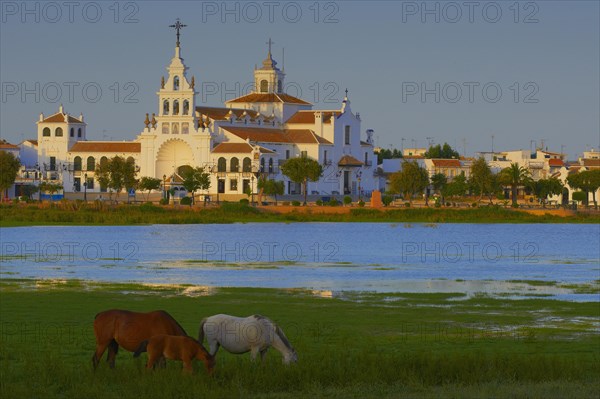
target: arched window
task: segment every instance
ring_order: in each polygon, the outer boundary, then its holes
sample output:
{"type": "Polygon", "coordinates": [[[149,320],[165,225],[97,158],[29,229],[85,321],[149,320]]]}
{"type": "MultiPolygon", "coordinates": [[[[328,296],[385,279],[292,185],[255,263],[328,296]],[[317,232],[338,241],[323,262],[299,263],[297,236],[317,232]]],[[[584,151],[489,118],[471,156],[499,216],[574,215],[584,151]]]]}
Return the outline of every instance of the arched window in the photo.
{"type": "Polygon", "coordinates": [[[130,156],[131,157],[129,157],[125,160],[129,163],[133,163],[135,166],[135,160],[134,158],[130,156]]]}
{"type": "Polygon", "coordinates": [[[169,102],[168,100],[164,100],[163,103],[163,115],[168,115],[169,113],[169,102]]]}
{"type": "Polygon", "coordinates": [[[218,160],[217,171],[220,172],[226,172],[226,160],[224,157],[220,157],[218,160]]]}
{"type": "Polygon", "coordinates": [[[238,172],[239,170],[239,160],[237,157],[233,157],[230,161],[230,171],[233,172],[238,172]]]}
{"type": "Polygon", "coordinates": [[[251,160],[249,157],[245,157],[243,160],[243,172],[251,172],[251,160]]]}
{"type": "Polygon", "coordinates": [[[81,171],[82,169],[82,158],[78,156],[77,155],[74,159],[74,170],[77,171],[81,171]]]}
{"type": "Polygon", "coordinates": [[[173,115],[178,115],[179,113],[179,101],[177,100],[176,99],[173,103],[173,115]]]}
{"type": "Polygon", "coordinates": [[[188,134],[189,132],[189,124],[188,122],[184,122],[183,124],[182,122],[182,129],[181,133],[184,134],[188,134]]]}
{"type": "Polygon", "coordinates": [[[173,90],[178,91],[180,87],[180,80],[178,76],[175,76],[173,82],[173,90]]]}
{"type": "Polygon", "coordinates": [[[58,137],[62,137],[63,135],[63,129],[59,127],[55,129],[55,136],[58,137]]]}
{"type": "Polygon", "coordinates": [[[103,165],[107,163],[108,162],[108,158],[106,156],[102,156],[104,157],[101,157],[100,161],[100,165],[103,165]]]}
{"type": "Polygon", "coordinates": [[[278,80],[277,87],[277,91],[278,93],[282,93],[282,81],[280,80],[278,80]]]}
{"type": "Polygon", "coordinates": [[[262,80],[260,83],[260,92],[264,93],[268,92],[268,81],[266,80],[262,80]]]}
{"type": "Polygon", "coordinates": [[[49,137],[51,136],[51,132],[50,128],[47,127],[43,129],[43,136],[45,137],[49,137]]]}
{"type": "Polygon", "coordinates": [[[259,171],[264,172],[265,166],[265,159],[263,158],[261,158],[260,162],[261,170],[259,171]]]}
{"type": "Polygon", "coordinates": [[[177,123],[173,123],[172,126],[172,134],[179,134],[179,124],[177,123]]]}
{"type": "Polygon", "coordinates": [[[189,111],[189,102],[188,100],[184,100],[183,103],[183,115],[188,115],[189,111]]]}
{"type": "Polygon", "coordinates": [[[271,158],[270,157],[268,166],[269,168],[269,173],[273,173],[273,159],[271,158]]]}
{"type": "Polygon", "coordinates": [[[169,123],[163,122],[162,125],[162,133],[165,134],[169,134],[169,123]]]}
{"type": "Polygon", "coordinates": [[[70,131],[70,137],[74,137],[74,128],[71,128],[70,131]]]}
{"type": "Polygon", "coordinates": [[[87,158],[87,164],[86,169],[89,171],[94,171],[95,169],[95,158],[91,156],[87,158]]]}
{"type": "Polygon", "coordinates": [[[77,137],[80,137],[78,138],[82,137],[82,129],[80,128],[78,129],[78,133],[77,137]]]}

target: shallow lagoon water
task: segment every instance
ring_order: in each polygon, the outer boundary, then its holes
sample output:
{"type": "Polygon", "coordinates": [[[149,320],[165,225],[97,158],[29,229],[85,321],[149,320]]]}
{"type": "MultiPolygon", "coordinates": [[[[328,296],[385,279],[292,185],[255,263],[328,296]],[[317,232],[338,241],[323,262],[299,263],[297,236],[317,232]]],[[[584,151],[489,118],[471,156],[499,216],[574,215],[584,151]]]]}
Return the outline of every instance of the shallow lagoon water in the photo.
{"type": "Polygon", "coordinates": [[[244,224],[116,226],[47,226],[0,229],[1,251],[0,273],[1,278],[76,279],[96,281],[241,287],[303,288],[320,291],[425,292],[462,292],[472,295],[480,293],[509,295],[514,298],[542,295],[571,300],[600,301],[597,287],[600,279],[600,226],[576,224],[469,224],[295,223],[249,223],[244,224]],[[572,287],[591,284],[592,289],[582,292],[572,287]]]}

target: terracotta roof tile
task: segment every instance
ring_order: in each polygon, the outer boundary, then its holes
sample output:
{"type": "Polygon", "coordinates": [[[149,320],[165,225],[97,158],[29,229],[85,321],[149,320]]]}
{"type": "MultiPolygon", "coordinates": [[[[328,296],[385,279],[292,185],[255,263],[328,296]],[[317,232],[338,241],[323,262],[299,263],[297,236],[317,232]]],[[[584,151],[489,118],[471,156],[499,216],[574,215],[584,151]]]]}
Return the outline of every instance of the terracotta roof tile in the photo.
{"type": "Polygon", "coordinates": [[[363,165],[363,162],[362,162],[350,155],[345,155],[338,161],[338,166],[350,166],[350,167],[354,166],[359,167],[363,165]]]}
{"type": "Polygon", "coordinates": [[[73,145],[69,151],[72,152],[104,152],[127,153],[137,153],[141,152],[141,143],[137,142],[101,142],[83,141],[79,141],[73,145]]]}
{"type": "MultiPolygon", "coordinates": [[[[219,143],[212,151],[212,153],[252,153],[253,148],[250,144],[246,143],[219,143]]],[[[263,147],[259,147],[261,153],[276,153],[273,151],[263,147]]]]}
{"type": "MultiPolygon", "coordinates": [[[[66,114],[59,112],[44,119],[41,123],[51,122],[56,123],[64,123],[65,121],[65,116],[66,114]]],[[[68,122],[71,123],[82,124],[84,123],[80,120],[69,115],[68,116],[68,122]]]]}
{"type": "Polygon", "coordinates": [[[6,143],[0,143],[0,149],[6,150],[9,149],[19,149],[19,146],[5,142],[6,143]]]}
{"type": "Polygon", "coordinates": [[[584,166],[588,168],[591,167],[593,168],[600,167],[600,159],[587,158],[582,160],[584,166]]]}
{"type": "Polygon", "coordinates": [[[308,129],[289,129],[285,130],[281,129],[256,128],[222,126],[221,127],[222,129],[235,135],[245,140],[249,139],[250,141],[255,142],[284,143],[311,144],[333,144],[325,139],[316,135],[314,132],[308,129]]]}
{"type": "Polygon", "coordinates": [[[549,164],[549,166],[554,167],[560,166],[564,166],[564,163],[562,159],[552,158],[548,160],[549,164]]]}
{"type": "Polygon", "coordinates": [[[292,115],[285,123],[298,124],[315,124],[315,112],[322,112],[322,119],[323,123],[330,123],[333,115],[337,116],[341,112],[335,111],[301,110],[292,115]]]}
{"type": "Polygon", "coordinates": [[[312,104],[303,100],[287,94],[281,93],[251,93],[246,95],[232,100],[226,101],[226,103],[253,103],[260,102],[267,103],[272,102],[289,103],[306,105],[310,105],[312,104]]]}
{"type": "Polygon", "coordinates": [[[437,167],[460,167],[461,165],[459,160],[455,159],[432,159],[433,165],[437,167]]]}

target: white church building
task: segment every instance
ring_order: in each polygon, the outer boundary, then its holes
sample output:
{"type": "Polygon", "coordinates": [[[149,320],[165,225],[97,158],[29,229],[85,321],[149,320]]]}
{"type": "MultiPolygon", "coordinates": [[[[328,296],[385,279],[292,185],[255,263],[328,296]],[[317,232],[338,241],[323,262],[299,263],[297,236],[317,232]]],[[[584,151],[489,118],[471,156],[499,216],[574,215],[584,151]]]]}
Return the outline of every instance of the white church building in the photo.
{"type": "Polygon", "coordinates": [[[291,158],[305,156],[318,161],[323,167],[323,175],[318,182],[309,182],[308,195],[368,195],[375,187],[374,171],[376,167],[371,130],[362,131],[360,115],[352,112],[348,93],[338,109],[315,110],[311,103],[284,93],[285,73],[279,69],[271,53],[271,41],[266,59],[254,71],[255,88],[251,93],[225,102],[223,107],[197,106],[196,99],[198,94],[194,77],[190,76],[181,54],[179,30],[183,25],[177,25],[177,40],[174,55],[167,68],[168,76],[162,78],[160,88],[157,93],[158,111],[146,115],[144,128],[133,141],[98,141],[88,140],[84,115],[71,116],[61,105],[57,113],[47,116],[41,114],[37,123],[37,140],[27,140],[22,147],[21,161],[29,168],[35,168],[43,180],[61,182],[66,193],[83,191],[85,182],[87,194],[107,191],[94,178],[96,165],[115,156],[131,158],[136,162],[137,178],[147,176],[163,179],[166,188],[179,188],[184,170],[188,167],[204,167],[211,175],[211,186],[207,194],[223,194],[223,198],[233,195],[243,195],[249,188],[256,193],[257,179],[261,176],[285,182],[285,194],[301,194],[300,185],[290,181],[281,173],[280,166],[291,158]]]}

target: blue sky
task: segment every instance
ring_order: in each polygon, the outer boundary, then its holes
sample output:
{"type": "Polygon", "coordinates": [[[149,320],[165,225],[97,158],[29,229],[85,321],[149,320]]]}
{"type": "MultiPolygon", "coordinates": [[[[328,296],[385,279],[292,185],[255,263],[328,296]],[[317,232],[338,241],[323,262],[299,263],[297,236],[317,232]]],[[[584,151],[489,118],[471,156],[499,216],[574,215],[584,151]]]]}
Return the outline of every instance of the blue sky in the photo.
{"type": "Polygon", "coordinates": [[[400,147],[445,141],[470,155],[491,149],[494,134],[494,150],[529,149],[534,139],[539,146],[543,138],[550,150],[564,150],[572,159],[588,146],[600,147],[600,63],[599,1],[477,2],[394,2],[224,2],[158,1],[128,2],[73,2],[71,7],[62,2],[3,2],[0,29],[0,78],[2,85],[0,119],[0,135],[12,143],[35,137],[38,113],[52,114],[62,102],[69,113],[85,115],[89,139],[131,140],[142,130],[145,113],[157,112],[156,92],[174,50],[175,32],[168,27],[178,16],[187,26],[182,32],[182,55],[199,88],[198,104],[219,106],[252,80],[253,67],[265,58],[268,37],[272,37],[274,58],[282,65],[282,51],[285,47],[286,90],[316,104],[314,108],[337,109],[347,87],[354,111],[361,114],[364,129],[373,128],[378,145],[400,147]]]}

